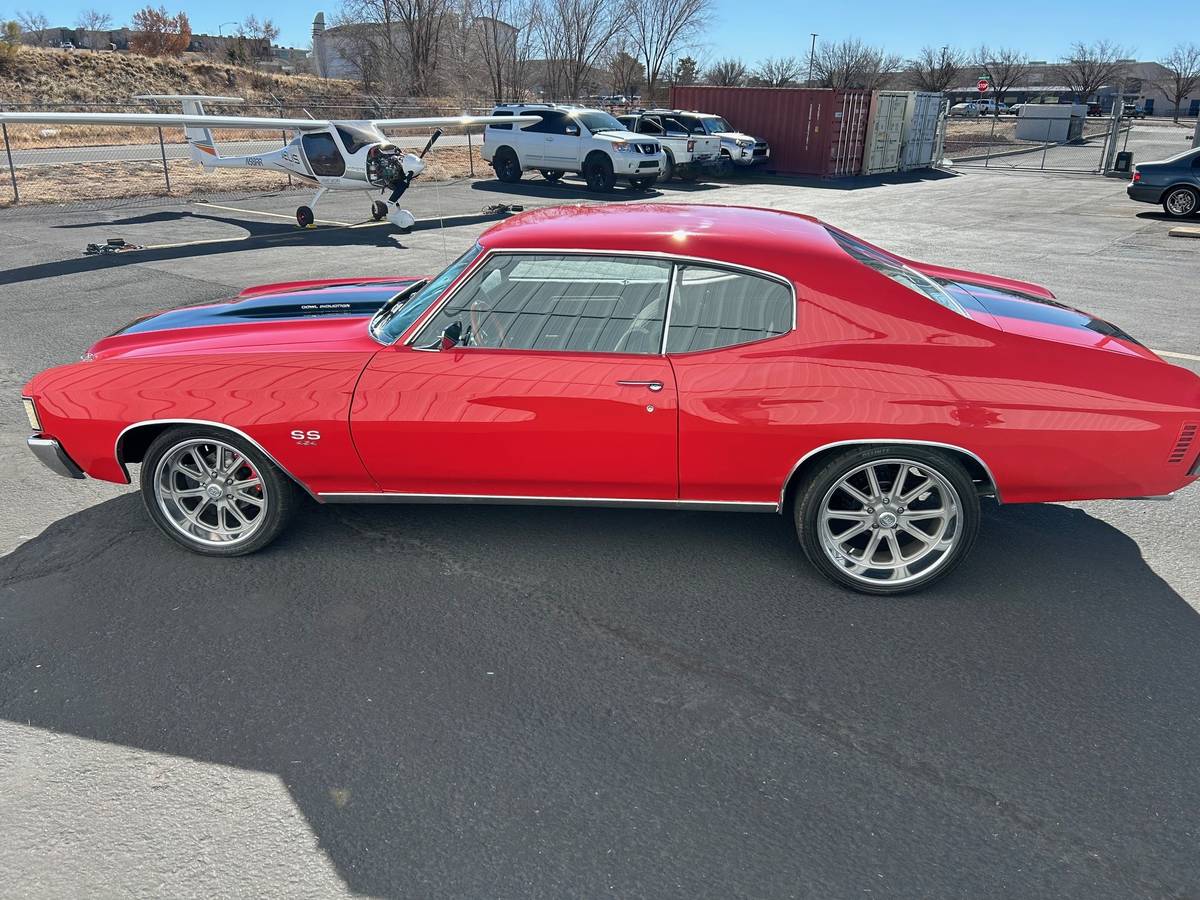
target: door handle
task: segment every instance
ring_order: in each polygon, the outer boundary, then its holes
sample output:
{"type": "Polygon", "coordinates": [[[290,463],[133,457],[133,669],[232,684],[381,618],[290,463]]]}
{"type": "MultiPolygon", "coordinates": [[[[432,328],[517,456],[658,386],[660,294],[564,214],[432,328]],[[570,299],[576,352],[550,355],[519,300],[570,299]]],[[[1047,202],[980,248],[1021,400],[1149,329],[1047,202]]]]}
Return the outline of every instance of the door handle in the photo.
{"type": "Polygon", "coordinates": [[[658,392],[662,390],[663,386],[662,382],[658,381],[619,380],[617,384],[623,386],[641,386],[646,387],[653,392],[658,392]]]}

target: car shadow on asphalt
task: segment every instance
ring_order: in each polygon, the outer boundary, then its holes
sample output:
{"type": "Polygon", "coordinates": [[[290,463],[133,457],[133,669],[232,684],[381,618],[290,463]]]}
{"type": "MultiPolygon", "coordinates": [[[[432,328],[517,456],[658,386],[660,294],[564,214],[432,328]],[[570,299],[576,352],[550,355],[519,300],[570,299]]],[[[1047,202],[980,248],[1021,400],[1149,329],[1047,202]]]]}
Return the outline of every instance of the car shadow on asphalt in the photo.
{"type": "Polygon", "coordinates": [[[306,506],[288,533],[258,556],[227,560],[190,555],[156,534],[132,494],[69,516],[0,561],[0,718],[65,734],[279,775],[349,889],[379,896],[576,896],[602,885],[619,896],[847,895],[884,877],[898,894],[988,895],[999,871],[1013,896],[1185,894],[1200,873],[1188,828],[1200,803],[1195,757],[1200,731],[1200,616],[1147,566],[1133,540],[1080,510],[1061,506],[988,506],[974,555],[950,579],[923,594],[891,599],[853,595],[827,584],[801,560],[787,521],[776,516],[550,508],[306,506]]]}
{"type": "MultiPolygon", "coordinates": [[[[236,226],[244,233],[224,238],[210,238],[159,245],[149,245],[137,250],[75,257],[0,270],[0,285],[17,284],[65,275],[115,268],[126,265],[215,256],[231,252],[283,246],[297,246],[331,248],[373,246],[385,249],[403,249],[403,235],[387,224],[364,223],[352,226],[324,226],[302,230],[291,223],[181,210],[155,212],[94,224],[65,224],[52,227],[66,229],[86,228],[110,236],[113,229],[125,225],[144,225],[159,222],[177,225],[190,219],[236,226]]],[[[420,231],[497,221],[505,216],[501,213],[478,213],[418,221],[411,231],[420,231]]]]}

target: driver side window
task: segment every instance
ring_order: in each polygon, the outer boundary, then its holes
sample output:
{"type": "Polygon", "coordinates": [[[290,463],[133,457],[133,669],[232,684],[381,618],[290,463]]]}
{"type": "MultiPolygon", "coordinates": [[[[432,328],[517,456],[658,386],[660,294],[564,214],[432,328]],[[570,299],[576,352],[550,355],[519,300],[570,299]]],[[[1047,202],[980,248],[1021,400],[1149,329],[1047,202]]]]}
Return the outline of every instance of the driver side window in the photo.
{"type": "Polygon", "coordinates": [[[456,322],[462,327],[462,346],[530,350],[623,353],[652,355],[660,353],[671,266],[667,261],[615,256],[497,254],[488,259],[431,320],[415,343],[427,347],[456,322]]]}

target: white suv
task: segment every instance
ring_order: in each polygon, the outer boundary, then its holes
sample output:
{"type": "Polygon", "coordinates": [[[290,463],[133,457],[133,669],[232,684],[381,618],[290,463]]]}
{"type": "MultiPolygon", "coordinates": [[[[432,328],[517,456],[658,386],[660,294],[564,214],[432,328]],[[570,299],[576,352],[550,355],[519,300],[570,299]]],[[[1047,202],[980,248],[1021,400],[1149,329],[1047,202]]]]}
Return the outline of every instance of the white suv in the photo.
{"type": "Polygon", "coordinates": [[[499,180],[508,183],[518,182],[525,171],[538,170],[549,182],[557,181],[565,172],[581,173],[592,191],[611,191],[617,178],[626,178],[634,189],[650,189],[664,169],[664,155],[658,140],[628,131],[611,115],[600,110],[551,104],[510,104],[497,106],[492,114],[496,116],[534,114],[542,117],[539,122],[520,129],[506,124],[485,127],[482,155],[492,166],[499,180]]]}

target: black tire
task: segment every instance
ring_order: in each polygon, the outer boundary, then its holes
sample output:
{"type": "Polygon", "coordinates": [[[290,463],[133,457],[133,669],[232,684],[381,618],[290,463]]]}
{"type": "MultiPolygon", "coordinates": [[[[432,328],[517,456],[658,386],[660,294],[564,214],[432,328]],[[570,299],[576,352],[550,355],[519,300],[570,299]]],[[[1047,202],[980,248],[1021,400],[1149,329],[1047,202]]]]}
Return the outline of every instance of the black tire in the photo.
{"type": "Polygon", "coordinates": [[[523,173],[516,153],[508,147],[498,149],[493,159],[493,167],[499,181],[506,183],[516,183],[520,181],[523,173]]]}
{"type": "Polygon", "coordinates": [[[615,185],[616,179],[611,161],[605,156],[598,155],[588,159],[585,163],[583,174],[589,190],[596,192],[607,193],[612,191],[615,185]]]}
{"type": "Polygon", "coordinates": [[[375,200],[372,204],[371,211],[372,219],[375,221],[380,221],[387,217],[388,209],[386,203],[380,200],[375,200]]]}
{"type": "Polygon", "coordinates": [[[313,210],[307,206],[301,206],[296,211],[296,218],[298,226],[302,228],[306,228],[312,225],[315,220],[313,210]]]}
{"type": "Polygon", "coordinates": [[[165,535],[193,552],[208,556],[233,557],[255,552],[275,540],[293,515],[299,499],[299,491],[294,482],[252,444],[236,434],[210,427],[189,425],[169,428],[157,437],[147,450],[141,466],[140,487],[144,504],[151,519],[165,535]],[[170,461],[175,455],[193,450],[206,459],[205,465],[217,470],[223,458],[231,467],[225,480],[196,465],[197,455],[184,456],[208,482],[174,474],[170,461]],[[180,506],[194,498],[172,498],[162,485],[170,485],[175,489],[193,490],[215,486],[226,494],[215,502],[201,494],[191,511],[196,519],[188,520],[179,513],[180,506]],[[237,503],[240,516],[250,520],[245,537],[214,538],[230,522],[237,526],[237,517],[219,508],[221,503],[237,503]],[[259,483],[246,489],[259,499],[258,513],[250,496],[238,491],[237,482],[255,481],[259,483]],[[223,457],[209,456],[209,448],[215,451],[218,443],[225,448],[223,457]],[[244,457],[244,465],[239,465],[229,456],[229,449],[244,457]],[[188,530],[206,533],[209,539],[189,534],[188,530]],[[202,500],[208,504],[204,510],[199,507],[202,500]]]}
{"type": "Polygon", "coordinates": [[[699,176],[699,168],[694,165],[687,165],[676,170],[676,176],[681,182],[692,183],[696,182],[699,176]]]}
{"type": "Polygon", "coordinates": [[[633,189],[639,191],[647,191],[658,181],[658,176],[646,176],[648,177],[634,178],[630,178],[630,184],[633,189]]]}
{"type": "Polygon", "coordinates": [[[540,173],[547,182],[556,183],[562,178],[563,173],[561,171],[541,169],[540,173]]]}
{"type": "Polygon", "coordinates": [[[663,169],[660,175],[660,179],[664,184],[670,181],[677,172],[675,163],[672,152],[664,147],[664,160],[663,169]]]}
{"type": "Polygon", "coordinates": [[[836,454],[819,465],[794,492],[793,517],[802,549],[814,567],[833,582],[864,594],[893,595],[920,590],[947,576],[968,554],[978,535],[980,516],[978,492],[968,472],[952,455],[934,448],[898,445],[851,448],[836,454]],[[832,540],[853,531],[853,523],[835,532],[828,526],[828,539],[821,536],[825,510],[834,504],[870,516],[851,543],[832,540]],[[862,466],[875,465],[882,498],[872,498],[876,505],[867,505],[838,490],[837,485],[848,476],[852,485],[870,485],[862,466]],[[936,508],[957,510],[944,524],[926,517],[915,527],[935,541],[917,541],[899,518],[932,511],[927,504],[938,504],[936,508]],[[901,465],[905,466],[902,496],[915,489],[910,479],[924,479],[932,485],[928,491],[907,501],[910,507],[888,493],[900,478],[901,465]],[[862,554],[872,549],[871,540],[877,540],[876,549],[886,543],[889,560],[879,561],[880,548],[873,551],[868,559],[882,563],[876,567],[862,565],[862,554]],[[888,566],[895,561],[895,551],[913,558],[912,566],[888,566]],[[939,553],[943,536],[950,536],[951,546],[939,553]],[[884,576],[894,570],[896,583],[884,576]],[[889,484],[887,473],[895,471],[889,484]]]}
{"type": "Polygon", "coordinates": [[[1170,189],[1163,195],[1162,204],[1165,212],[1168,217],[1176,219],[1184,219],[1196,215],[1200,210],[1200,193],[1191,187],[1183,186],[1178,186],[1170,189]]]}

